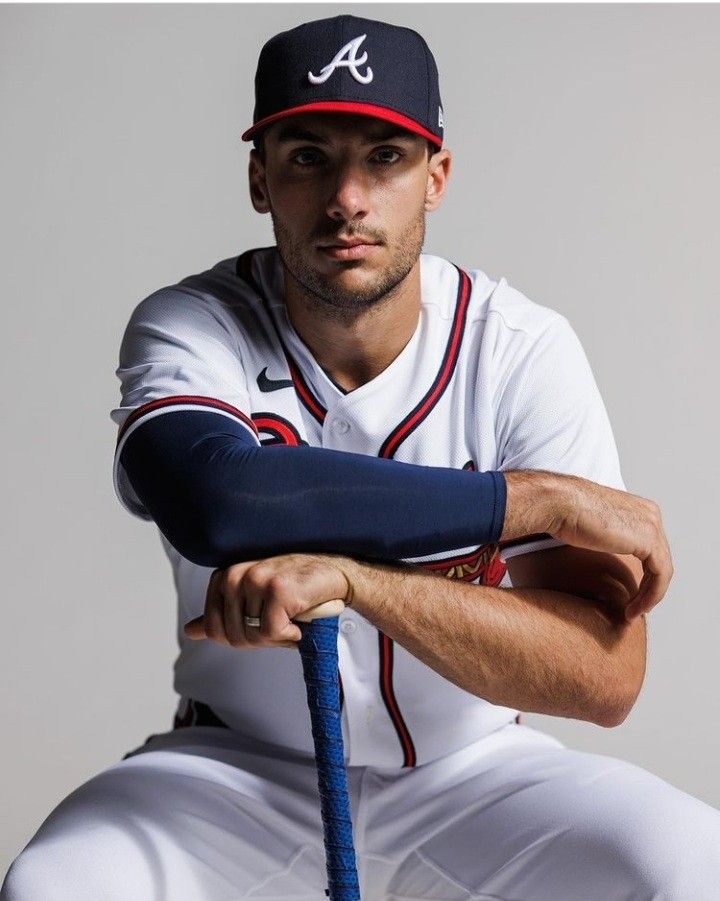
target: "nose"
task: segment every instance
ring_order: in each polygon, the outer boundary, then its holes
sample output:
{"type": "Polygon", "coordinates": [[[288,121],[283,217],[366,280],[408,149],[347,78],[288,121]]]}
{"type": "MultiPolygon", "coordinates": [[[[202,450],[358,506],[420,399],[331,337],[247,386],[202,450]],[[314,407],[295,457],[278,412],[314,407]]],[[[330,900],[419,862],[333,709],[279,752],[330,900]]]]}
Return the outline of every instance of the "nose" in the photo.
{"type": "Polygon", "coordinates": [[[327,206],[327,215],[334,220],[349,221],[366,216],[369,211],[369,186],[367,180],[368,175],[361,167],[350,162],[338,166],[334,175],[334,182],[327,206]]]}

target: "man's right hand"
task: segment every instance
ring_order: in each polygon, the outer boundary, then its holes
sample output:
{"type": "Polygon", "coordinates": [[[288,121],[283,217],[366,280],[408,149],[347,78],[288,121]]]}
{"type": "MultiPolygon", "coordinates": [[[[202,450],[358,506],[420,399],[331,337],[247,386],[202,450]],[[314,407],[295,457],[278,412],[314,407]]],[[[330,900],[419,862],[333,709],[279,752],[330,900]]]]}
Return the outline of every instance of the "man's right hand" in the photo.
{"type": "Polygon", "coordinates": [[[658,505],[651,500],[592,482],[581,477],[538,470],[504,471],[507,488],[506,514],[500,541],[516,539],[524,535],[547,533],[571,546],[610,553],[634,555],[642,562],[644,574],[635,597],[625,610],[628,618],[648,612],[664,597],[673,574],[672,560],[658,505]]]}

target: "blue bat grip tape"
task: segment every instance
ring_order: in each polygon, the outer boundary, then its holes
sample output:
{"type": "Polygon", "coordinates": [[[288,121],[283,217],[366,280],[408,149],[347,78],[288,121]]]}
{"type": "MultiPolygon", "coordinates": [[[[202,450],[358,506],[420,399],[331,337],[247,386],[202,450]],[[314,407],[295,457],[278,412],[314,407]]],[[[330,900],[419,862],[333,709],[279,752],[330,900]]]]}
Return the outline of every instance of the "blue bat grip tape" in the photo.
{"type": "Polygon", "coordinates": [[[309,623],[295,621],[303,633],[299,643],[311,720],[312,735],[314,739],[325,847],[328,884],[325,894],[333,901],[360,901],[360,897],[344,756],[339,691],[337,640],[338,617],[319,618],[309,623]]]}

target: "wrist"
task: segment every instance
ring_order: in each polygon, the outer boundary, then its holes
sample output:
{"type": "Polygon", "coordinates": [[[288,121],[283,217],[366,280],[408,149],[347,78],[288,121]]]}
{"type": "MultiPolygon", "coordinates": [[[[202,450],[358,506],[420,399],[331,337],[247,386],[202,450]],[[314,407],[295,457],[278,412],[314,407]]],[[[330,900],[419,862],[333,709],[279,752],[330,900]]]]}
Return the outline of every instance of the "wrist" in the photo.
{"type": "Polygon", "coordinates": [[[342,573],[345,579],[347,587],[345,595],[342,599],[346,607],[357,608],[359,598],[361,598],[363,593],[363,573],[361,564],[353,558],[342,555],[331,554],[333,555],[323,555],[330,564],[342,573]]]}
{"type": "Polygon", "coordinates": [[[384,606],[388,587],[387,581],[390,576],[390,567],[386,564],[374,561],[370,562],[344,556],[339,558],[337,562],[348,582],[348,592],[345,601],[346,606],[350,607],[362,616],[366,616],[384,606]]]}
{"type": "Polygon", "coordinates": [[[565,519],[571,507],[570,494],[570,477],[544,470],[519,470],[503,472],[506,483],[506,501],[505,516],[500,541],[512,540],[522,536],[541,533],[554,534],[565,519]]]}

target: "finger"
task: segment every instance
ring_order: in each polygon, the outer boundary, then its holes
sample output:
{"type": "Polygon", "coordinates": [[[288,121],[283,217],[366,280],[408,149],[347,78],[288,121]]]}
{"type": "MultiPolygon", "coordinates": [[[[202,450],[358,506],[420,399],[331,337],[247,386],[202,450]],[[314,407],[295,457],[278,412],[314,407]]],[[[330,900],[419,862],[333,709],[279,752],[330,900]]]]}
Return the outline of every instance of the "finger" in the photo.
{"type": "Polygon", "coordinates": [[[648,592],[651,592],[650,597],[655,592],[654,587],[657,577],[651,558],[647,557],[643,562],[643,567],[644,573],[635,596],[627,607],[625,614],[633,618],[648,611],[648,592]]]}
{"type": "Polygon", "coordinates": [[[244,613],[244,601],[241,590],[241,586],[237,585],[234,589],[226,590],[223,597],[223,609],[226,633],[230,644],[236,647],[245,646],[247,642],[243,617],[244,613]]]}
{"type": "Polygon", "coordinates": [[[187,622],[184,627],[185,636],[191,639],[203,639],[207,637],[204,626],[204,616],[199,616],[187,622]]]}
{"type": "Polygon", "coordinates": [[[302,638],[302,633],[299,627],[291,621],[288,612],[283,604],[278,602],[274,603],[270,599],[264,606],[262,619],[266,640],[271,641],[273,646],[279,643],[288,641],[296,642],[302,638]]]}
{"type": "MultiPolygon", "coordinates": [[[[204,615],[201,615],[187,622],[184,627],[184,632],[187,637],[195,640],[209,638],[205,626],[204,615]]],[[[212,597],[217,595],[222,577],[222,569],[215,569],[210,575],[207,586],[205,603],[206,609],[212,597]]]]}
{"type": "MultiPolygon", "coordinates": [[[[261,562],[247,571],[242,580],[242,593],[245,603],[244,615],[255,616],[260,620],[260,627],[248,626],[243,620],[243,624],[249,644],[253,647],[273,647],[287,641],[298,642],[302,636],[298,627],[292,624],[287,611],[288,597],[287,579],[279,578],[277,561],[268,560],[261,562]]],[[[296,594],[294,588],[290,594],[296,594]]]]}
{"type": "Polygon", "coordinates": [[[634,565],[638,559],[628,555],[632,558],[633,568],[628,565],[622,565],[612,570],[612,578],[615,582],[619,590],[616,596],[623,599],[618,601],[623,607],[631,602],[640,590],[640,586],[634,565]]]}
{"type": "Polygon", "coordinates": [[[668,547],[664,544],[652,555],[650,567],[653,577],[649,580],[644,592],[643,603],[648,611],[654,607],[666,594],[672,574],[672,567],[668,547]]]}
{"type": "Polygon", "coordinates": [[[266,628],[264,620],[266,615],[263,607],[256,612],[252,611],[248,612],[247,600],[246,604],[242,612],[242,627],[246,642],[254,647],[261,645],[264,640],[264,635],[266,628]],[[260,620],[260,625],[250,625],[245,621],[245,617],[253,617],[260,620]]]}
{"type": "Polygon", "coordinates": [[[667,591],[672,574],[672,566],[669,553],[669,548],[665,547],[652,552],[643,562],[644,575],[638,588],[638,592],[626,609],[626,619],[630,620],[643,613],[647,613],[662,600],[667,591]]]}
{"type": "Polygon", "coordinates": [[[264,579],[259,576],[256,567],[252,574],[243,578],[238,586],[239,610],[241,617],[241,625],[246,642],[254,647],[260,645],[266,633],[267,627],[265,620],[266,613],[265,608],[267,602],[265,596],[266,587],[264,579]],[[245,623],[245,616],[260,618],[260,626],[250,626],[245,623]]]}
{"type": "Polygon", "coordinates": [[[658,600],[662,599],[666,594],[673,576],[673,570],[672,559],[669,546],[666,541],[663,547],[662,554],[662,566],[660,576],[659,596],[658,600]]]}
{"type": "Polygon", "coordinates": [[[212,595],[220,590],[220,587],[223,576],[223,571],[221,568],[217,568],[210,574],[206,592],[206,604],[212,595]]]}
{"type": "Polygon", "coordinates": [[[316,619],[329,617],[338,616],[342,613],[346,605],[342,599],[332,599],[324,602],[313,607],[294,617],[293,621],[310,622],[316,619]]]}
{"type": "Polygon", "coordinates": [[[230,643],[227,636],[224,619],[224,600],[219,580],[211,588],[209,587],[204,616],[205,631],[208,638],[222,644],[229,645],[230,643]]]}

